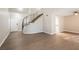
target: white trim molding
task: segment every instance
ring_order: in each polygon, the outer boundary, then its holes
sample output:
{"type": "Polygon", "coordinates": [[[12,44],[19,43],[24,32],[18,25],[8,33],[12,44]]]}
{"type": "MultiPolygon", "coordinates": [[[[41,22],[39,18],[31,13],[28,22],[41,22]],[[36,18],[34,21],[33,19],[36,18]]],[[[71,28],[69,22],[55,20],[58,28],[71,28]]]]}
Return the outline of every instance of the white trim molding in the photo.
{"type": "Polygon", "coordinates": [[[57,33],[53,33],[45,32],[44,33],[50,34],[48,35],[53,35],[57,33]]]}
{"type": "Polygon", "coordinates": [[[22,32],[25,34],[32,34],[41,33],[43,31],[39,32],[22,32]]]}
{"type": "Polygon", "coordinates": [[[79,35],[79,32],[73,31],[65,30],[63,31],[74,33],[78,33],[79,35]]]}

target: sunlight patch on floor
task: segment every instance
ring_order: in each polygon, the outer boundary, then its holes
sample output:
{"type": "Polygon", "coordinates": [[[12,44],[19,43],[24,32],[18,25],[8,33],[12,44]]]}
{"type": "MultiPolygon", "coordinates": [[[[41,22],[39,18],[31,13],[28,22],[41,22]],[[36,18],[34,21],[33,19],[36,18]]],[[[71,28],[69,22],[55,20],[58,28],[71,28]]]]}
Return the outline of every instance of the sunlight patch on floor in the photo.
{"type": "Polygon", "coordinates": [[[71,41],[79,43],[79,35],[68,33],[58,33],[55,35],[59,36],[59,37],[69,41],[71,41]]]}

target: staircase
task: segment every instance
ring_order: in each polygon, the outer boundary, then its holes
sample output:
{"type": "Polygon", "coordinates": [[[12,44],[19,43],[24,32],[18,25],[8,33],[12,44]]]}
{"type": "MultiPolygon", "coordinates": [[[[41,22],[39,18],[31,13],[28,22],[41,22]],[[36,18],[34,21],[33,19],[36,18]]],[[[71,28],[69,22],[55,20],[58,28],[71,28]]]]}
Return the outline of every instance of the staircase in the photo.
{"type": "Polygon", "coordinates": [[[30,25],[30,23],[34,23],[37,19],[38,21],[38,17],[39,18],[44,14],[42,13],[35,13],[24,17],[22,23],[22,30],[23,32],[24,27],[28,25],[30,25]]]}

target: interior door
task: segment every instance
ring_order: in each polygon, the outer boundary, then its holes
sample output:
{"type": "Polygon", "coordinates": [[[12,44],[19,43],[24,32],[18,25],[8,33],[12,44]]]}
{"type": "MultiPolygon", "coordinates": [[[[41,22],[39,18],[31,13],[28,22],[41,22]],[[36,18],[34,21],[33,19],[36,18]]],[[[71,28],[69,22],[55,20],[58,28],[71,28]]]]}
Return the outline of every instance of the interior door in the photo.
{"type": "Polygon", "coordinates": [[[21,26],[22,22],[22,18],[21,14],[17,13],[12,13],[11,16],[11,32],[16,31],[21,31],[21,30],[22,24],[21,26]]]}

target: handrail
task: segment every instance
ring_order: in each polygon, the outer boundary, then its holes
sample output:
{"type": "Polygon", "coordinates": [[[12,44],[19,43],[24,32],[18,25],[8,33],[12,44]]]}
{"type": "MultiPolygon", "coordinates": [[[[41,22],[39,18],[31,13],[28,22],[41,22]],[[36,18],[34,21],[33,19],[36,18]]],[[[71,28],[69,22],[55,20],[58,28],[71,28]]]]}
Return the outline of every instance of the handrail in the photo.
{"type": "Polygon", "coordinates": [[[28,17],[26,15],[23,19],[22,24],[22,31],[24,27],[24,19],[28,17]]]}
{"type": "MultiPolygon", "coordinates": [[[[25,25],[29,25],[30,23],[34,23],[39,17],[43,15],[43,13],[42,13],[40,14],[35,17],[29,22],[28,23],[24,24],[24,20],[26,19],[26,23],[27,22],[27,18],[30,16],[26,16],[23,18],[22,25],[22,32],[25,25]]],[[[34,15],[29,15],[31,16],[35,15],[33,14],[34,15]]]]}
{"type": "Polygon", "coordinates": [[[31,23],[35,22],[39,17],[43,15],[43,13],[39,15],[32,20],[31,23]]]}

